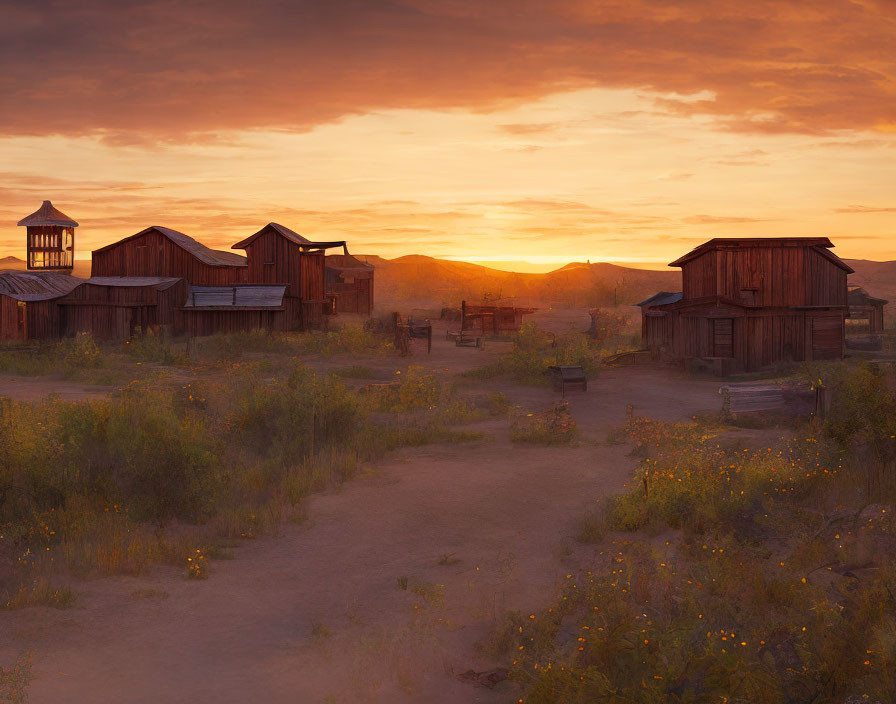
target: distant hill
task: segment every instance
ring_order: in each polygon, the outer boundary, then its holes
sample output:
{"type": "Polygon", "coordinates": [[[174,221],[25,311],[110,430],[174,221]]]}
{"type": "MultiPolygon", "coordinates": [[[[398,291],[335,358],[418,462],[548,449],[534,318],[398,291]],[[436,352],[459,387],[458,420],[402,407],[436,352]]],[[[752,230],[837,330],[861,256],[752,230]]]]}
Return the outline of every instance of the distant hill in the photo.
{"type": "Polygon", "coordinates": [[[514,298],[535,303],[550,303],[575,306],[591,306],[610,305],[615,301],[621,304],[634,304],[660,290],[680,291],[680,272],[676,270],[664,271],[643,270],[604,263],[572,263],[545,274],[507,272],[476,264],[438,259],[421,255],[409,255],[390,260],[374,255],[355,255],[376,267],[376,299],[381,303],[397,302],[421,305],[458,305],[462,299],[479,302],[485,299],[514,298]]]}
{"type": "MultiPolygon", "coordinates": [[[[23,271],[27,270],[27,265],[25,261],[13,256],[0,257],[0,270],[12,270],[23,271]]],[[[88,260],[79,260],[75,259],[72,275],[81,278],[90,278],[91,262],[88,260]]]]}
{"type": "Polygon", "coordinates": [[[896,305],[896,261],[889,261],[881,262],[866,260],[857,260],[845,259],[846,263],[854,269],[855,273],[848,277],[849,285],[861,286],[872,296],[885,299],[896,305]]]}

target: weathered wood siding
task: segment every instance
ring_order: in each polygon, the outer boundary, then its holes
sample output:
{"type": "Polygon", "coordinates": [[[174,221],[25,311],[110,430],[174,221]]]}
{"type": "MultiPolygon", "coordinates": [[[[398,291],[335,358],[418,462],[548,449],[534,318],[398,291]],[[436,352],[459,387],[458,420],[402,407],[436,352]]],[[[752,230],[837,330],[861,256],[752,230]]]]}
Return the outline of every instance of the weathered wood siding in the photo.
{"type": "Polygon", "coordinates": [[[156,286],[107,286],[83,283],[67,295],[56,301],[59,311],[59,322],[61,334],[67,336],[74,335],[80,332],[88,332],[98,339],[125,339],[139,330],[145,331],[156,326],[172,326],[175,321],[175,310],[184,303],[186,283],[182,280],[161,291],[156,286]]]}
{"type": "Polygon", "coordinates": [[[179,329],[191,336],[202,336],[259,330],[282,332],[288,331],[286,309],[266,310],[256,310],[228,309],[213,310],[201,309],[182,309],[179,313],[179,329]]]}
{"type": "Polygon", "coordinates": [[[846,305],[846,272],[813,247],[762,247],[720,248],[709,251],[682,265],[683,299],[707,296],[720,296],[752,306],[770,306],[774,307],[846,305]]]}
{"type": "Polygon", "coordinates": [[[15,299],[4,295],[0,295],[0,338],[4,341],[24,341],[26,338],[23,315],[20,311],[19,302],[15,299]]]}
{"type": "Polygon", "coordinates": [[[248,262],[247,281],[254,283],[282,283],[289,284],[285,296],[305,299],[322,301],[325,297],[324,284],[324,254],[320,252],[303,253],[299,245],[273,230],[269,229],[249,244],[245,249],[248,262]]]}
{"type": "Polygon", "coordinates": [[[142,276],[179,277],[198,285],[222,285],[248,282],[248,266],[214,266],[204,263],[160,233],[151,230],[138,237],[120,242],[103,251],[94,252],[92,260],[92,276],[142,276]]]}
{"type": "Polygon", "coordinates": [[[684,264],[682,268],[682,298],[687,299],[713,295],[717,295],[717,256],[715,250],[703,254],[684,264]]]}

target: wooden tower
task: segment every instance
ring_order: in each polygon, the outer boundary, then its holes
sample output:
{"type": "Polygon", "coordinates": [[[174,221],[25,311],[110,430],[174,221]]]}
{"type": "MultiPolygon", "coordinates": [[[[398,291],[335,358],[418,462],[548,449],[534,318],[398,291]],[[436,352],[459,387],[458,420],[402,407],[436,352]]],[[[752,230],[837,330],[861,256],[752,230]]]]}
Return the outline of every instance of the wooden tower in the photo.
{"type": "Polygon", "coordinates": [[[49,200],[45,200],[37,211],[19,221],[17,225],[27,227],[27,269],[32,270],[60,270],[72,272],[74,257],[74,229],[79,224],[54,207],[49,200]]]}

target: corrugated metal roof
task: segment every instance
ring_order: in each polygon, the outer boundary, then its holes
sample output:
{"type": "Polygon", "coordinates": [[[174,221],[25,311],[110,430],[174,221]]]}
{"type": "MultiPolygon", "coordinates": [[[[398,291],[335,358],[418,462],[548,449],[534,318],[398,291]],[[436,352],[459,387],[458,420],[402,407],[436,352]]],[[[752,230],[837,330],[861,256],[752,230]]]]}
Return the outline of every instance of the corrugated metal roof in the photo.
{"type": "Polygon", "coordinates": [[[230,286],[190,286],[188,292],[185,308],[277,308],[283,306],[283,299],[287,286],[279,284],[266,285],[252,284],[241,284],[230,286]]]}
{"type": "Polygon", "coordinates": [[[174,277],[92,277],[83,282],[90,284],[103,286],[122,287],[155,287],[161,290],[165,290],[179,281],[181,279],[174,277]]]}
{"type": "Polygon", "coordinates": [[[664,305],[677,302],[682,299],[682,292],[676,292],[674,293],[662,291],[635,305],[643,307],[646,306],[651,306],[664,305]]]}
{"type": "Polygon", "coordinates": [[[27,302],[49,300],[66,295],[86,280],[64,274],[50,272],[0,271],[0,295],[4,295],[17,300],[27,302]]]}
{"type": "Polygon", "coordinates": [[[161,226],[150,226],[140,232],[94,251],[101,252],[143,235],[154,230],[158,232],[183,249],[187,251],[203,263],[213,266],[247,266],[247,261],[245,257],[232,252],[216,250],[211,249],[189,236],[173,229],[161,226]]]}
{"type": "Polygon", "coordinates": [[[55,208],[49,200],[45,200],[37,211],[27,216],[18,222],[18,226],[46,226],[77,227],[78,223],[65,214],[55,208]]]}

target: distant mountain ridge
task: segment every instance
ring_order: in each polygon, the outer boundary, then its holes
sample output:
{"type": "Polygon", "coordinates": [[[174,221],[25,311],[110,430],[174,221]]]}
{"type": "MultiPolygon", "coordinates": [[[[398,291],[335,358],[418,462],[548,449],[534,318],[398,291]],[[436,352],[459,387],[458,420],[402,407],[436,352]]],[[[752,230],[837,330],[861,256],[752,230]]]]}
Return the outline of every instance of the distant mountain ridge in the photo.
{"type": "MultiPolygon", "coordinates": [[[[571,262],[547,273],[524,273],[508,272],[469,262],[438,259],[430,256],[413,254],[390,259],[375,255],[354,255],[376,267],[375,297],[378,303],[412,304],[422,306],[458,305],[462,299],[478,303],[485,299],[518,299],[520,303],[569,305],[587,307],[617,304],[632,305],[662,290],[681,291],[681,273],[677,268],[664,271],[640,269],[607,263],[571,262]]],[[[856,272],[848,277],[848,284],[862,286],[873,296],[886,299],[896,304],[896,261],[846,260],[856,272]]],[[[26,262],[14,256],[0,257],[0,270],[26,270],[26,262]]],[[[90,261],[76,259],[73,275],[83,278],[90,277],[90,261]]]]}
{"type": "Polygon", "coordinates": [[[379,302],[415,302],[420,305],[458,305],[462,299],[474,302],[512,298],[535,303],[551,303],[574,306],[594,306],[637,303],[660,290],[680,290],[681,275],[679,270],[661,271],[645,270],[604,263],[588,263],[574,262],[547,273],[516,273],[494,269],[478,264],[439,259],[423,255],[408,255],[389,260],[375,255],[355,255],[376,267],[376,297],[379,302]]]}
{"type": "MultiPolygon", "coordinates": [[[[457,305],[463,299],[479,303],[482,299],[514,298],[535,303],[552,303],[571,306],[632,305],[662,290],[681,291],[681,273],[679,269],[664,271],[640,269],[602,262],[594,263],[572,262],[548,273],[516,273],[493,269],[483,265],[435,258],[423,255],[408,255],[394,259],[387,259],[374,255],[357,255],[376,267],[376,295],[379,302],[416,302],[420,305],[457,305]]],[[[872,295],[896,302],[896,261],[845,260],[856,272],[848,277],[849,284],[863,286],[872,295]]]]}

